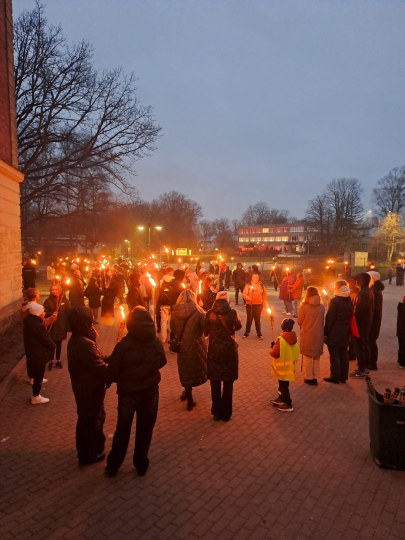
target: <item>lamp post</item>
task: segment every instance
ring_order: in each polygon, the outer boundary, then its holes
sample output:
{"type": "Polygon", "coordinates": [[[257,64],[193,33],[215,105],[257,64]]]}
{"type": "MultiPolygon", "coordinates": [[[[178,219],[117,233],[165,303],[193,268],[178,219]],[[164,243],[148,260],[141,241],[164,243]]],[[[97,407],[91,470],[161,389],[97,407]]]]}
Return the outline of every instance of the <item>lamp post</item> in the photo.
{"type": "Polygon", "coordinates": [[[131,264],[132,262],[132,242],[126,239],[125,240],[126,245],[127,243],[128,249],[128,256],[130,260],[131,264]]]}
{"type": "MultiPolygon", "coordinates": [[[[151,233],[151,229],[153,228],[159,231],[164,227],[160,226],[152,226],[152,224],[149,220],[147,223],[148,233],[148,250],[150,253],[151,233]]],[[[145,228],[145,226],[138,226],[137,228],[140,230],[144,230],[145,228]]]]}

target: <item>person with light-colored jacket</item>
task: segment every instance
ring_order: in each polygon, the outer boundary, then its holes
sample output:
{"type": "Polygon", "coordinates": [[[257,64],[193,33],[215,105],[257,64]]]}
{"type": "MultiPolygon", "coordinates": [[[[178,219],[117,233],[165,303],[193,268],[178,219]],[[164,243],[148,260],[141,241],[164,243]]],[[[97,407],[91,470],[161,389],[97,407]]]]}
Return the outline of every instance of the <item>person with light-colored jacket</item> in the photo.
{"type": "Polygon", "coordinates": [[[300,305],[297,322],[300,327],[300,351],[303,356],[304,376],[304,382],[309,385],[317,385],[320,371],[320,357],[323,353],[324,337],[324,324],[325,308],[321,302],[318,290],[314,287],[310,286],[307,290],[304,300],[300,305]]]}

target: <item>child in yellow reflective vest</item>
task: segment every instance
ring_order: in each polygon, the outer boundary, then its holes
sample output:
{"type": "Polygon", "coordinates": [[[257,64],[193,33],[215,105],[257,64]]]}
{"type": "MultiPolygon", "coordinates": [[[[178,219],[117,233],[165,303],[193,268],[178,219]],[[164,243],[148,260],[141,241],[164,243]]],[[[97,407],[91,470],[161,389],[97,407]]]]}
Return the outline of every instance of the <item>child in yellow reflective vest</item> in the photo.
{"type": "Polygon", "coordinates": [[[292,331],[294,324],[294,320],[287,318],[282,321],[281,328],[282,331],[279,337],[277,337],[276,342],[272,342],[270,353],[273,359],[271,370],[272,376],[279,381],[279,387],[278,391],[279,397],[271,402],[275,406],[281,411],[286,412],[293,412],[292,402],[289,391],[289,382],[295,380],[294,376],[296,365],[299,355],[299,348],[297,344],[297,338],[296,333],[292,331]]]}

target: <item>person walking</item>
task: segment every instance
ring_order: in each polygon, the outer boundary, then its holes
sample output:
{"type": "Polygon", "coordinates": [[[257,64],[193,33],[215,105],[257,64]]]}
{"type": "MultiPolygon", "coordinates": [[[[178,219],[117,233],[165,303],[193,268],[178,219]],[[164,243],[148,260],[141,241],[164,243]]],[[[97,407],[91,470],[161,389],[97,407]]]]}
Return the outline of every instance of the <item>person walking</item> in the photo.
{"type": "Polygon", "coordinates": [[[54,352],[55,348],[55,344],[50,337],[43,322],[45,316],[44,307],[36,302],[32,302],[28,313],[25,317],[23,323],[23,337],[27,368],[28,377],[33,378],[31,404],[45,404],[51,400],[40,395],[42,384],[48,381],[44,377],[46,364],[48,363],[54,352]]]}
{"type": "Polygon", "coordinates": [[[229,291],[231,279],[231,271],[228,265],[226,266],[225,275],[225,289],[229,291]]]}
{"type": "Polygon", "coordinates": [[[212,406],[211,411],[215,421],[221,420],[226,422],[230,420],[232,413],[233,383],[238,379],[238,346],[235,340],[235,331],[240,330],[242,326],[238,313],[230,307],[228,292],[222,291],[217,293],[216,299],[212,308],[207,312],[204,325],[204,334],[209,337],[209,343],[207,359],[207,375],[211,385],[212,406]]]}
{"type": "Polygon", "coordinates": [[[197,305],[196,297],[192,291],[188,290],[184,290],[179,296],[176,303],[173,307],[172,314],[172,322],[175,338],[179,345],[179,349],[177,359],[180,382],[184,389],[180,399],[187,402],[187,410],[191,411],[196,404],[193,398],[192,389],[203,384],[207,381],[207,347],[205,338],[203,333],[204,327],[205,313],[203,309],[197,305]]]}
{"type": "MultiPolygon", "coordinates": [[[[242,263],[238,262],[236,266],[236,269],[233,271],[232,278],[235,288],[235,305],[238,305],[239,293],[240,291],[242,298],[243,298],[243,291],[246,285],[246,273],[243,268],[242,263]]],[[[246,305],[246,301],[243,299],[244,303],[246,305]]]]}
{"type": "Polygon", "coordinates": [[[104,401],[106,386],[109,380],[107,372],[108,365],[103,361],[101,352],[96,343],[96,333],[93,326],[93,313],[90,308],[83,306],[71,308],[68,314],[68,323],[72,333],[67,346],[68,367],[77,408],[76,445],[79,464],[86,465],[102,461],[105,456],[104,452],[105,440],[103,429],[105,420],[104,401]]]}
{"type": "Polygon", "coordinates": [[[288,293],[289,293],[293,303],[293,315],[296,319],[298,316],[299,307],[301,302],[304,283],[303,277],[301,273],[297,273],[296,278],[292,286],[288,286],[288,293]]]}
{"type": "Polygon", "coordinates": [[[393,268],[391,267],[389,267],[388,273],[389,285],[393,284],[392,283],[393,275],[393,268]]]}
{"type": "Polygon", "coordinates": [[[283,301],[285,306],[285,311],[283,311],[283,315],[284,313],[288,317],[293,315],[293,305],[291,297],[291,295],[288,291],[289,283],[289,276],[285,276],[279,285],[279,299],[283,301]]]}
{"type": "Polygon", "coordinates": [[[335,384],[345,383],[348,378],[349,366],[348,351],[350,328],[350,321],[353,310],[350,295],[350,290],[345,280],[337,280],[334,286],[334,297],[330,300],[328,309],[325,320],[325,327],[324,332],[330,356],[330,376],[325,378],[324,381],[335,384]]]}
{"type": "Polygon", "coordinates": [[[101,304],[101,317],[105,317],[114,318],[114,305],[116,293],[116,280],[112,280],[112,271],[108,268],[105,272],[104,276],[103,285],[103,296],[101,304]]]}
{"type": "Polygon", "coordinates": [[[293,330],[294,323],[294,319],[285,318],[280,325],[282,331],[276,341],[271,343],[270,356],[273,358],[271,370],[271,375],[277,380],[279,385],[278,392],[278,397],[273,400],[269,402],[283,412],[293,412],[292,402],[289,390],[289,383],[295,381],[295,372],[296,364],[300,351],[297,342],[297,338],[296,334],[293,330]]]}
{"type": "Polygon", "coordinates": [[[50,296],[44,301],[45,320],[50,317],[56,312],[57,313],[57,317],[50,327],[49,334],[56,347],[48,365],[48,370],[52,370],[53,367],[60,369],[64,368],[61,359],[62,341],[67,340],[68,322],[67,318],[70,307],[69,301],[66,297],[62,287],[53,284],[50,289],[50,296]],[[56,355],[56,362],[54,367],[54,359],[56,355]]]}
{"type": "Polygon", "coordinates": [[[320,371],[320,358],[323,354],[324,336],[324,324],[325,310],[324,306],[321,302],[317,288],[311,286],[307,288],[305,297],[299,309],[298,318],[297,322],[300,327],[300,344],[299,342],[300,351],[303,356],[304,382],[309,385],[317,385],[320,371]]]}
{"type": "Polygon", "coordinates": [[[377,370],[378,354],[378,348],[377,341],[379,337],[382,319],[383,295],[382,293],[385,289],[384,285],[380,280],[380,274],[375,271],[369,271],[368,273],[371,278],[371,291],[373,292],[374,300],[374,306],[372,322],[369,337],[369,346],[370,350],[369,365],[365,365],[368,370],[377,370]]]}
{"type": "Polygon", "coordinates": [[[254,319],[257,337],[262,340],[263,338],[261,330],[261,315],[263,307],[266,305],[267,298],[267,294],[258,274],[253,274],[250,283],[244,287],[243,298],[246,303],[247,318],[245,334],[243,336],[243,340],[249,337],[250,332],[253,319],[254,319]]]}
{"type": "Polygon", "coordinates": [[[49,288],[54,284],[54,280],[56,272],[53,262],[49,262],[48,266],[47,267],[47,280],[49,288]]]}
{"type": "Polygon", "coordinates": [[[85,306],[84,299],[84,283],[82,277],[81,279],[80,271],[76,269],[73,272],[70,283],[69,288],[69,301],[71,306],[74,307],[85,306]]]}
{"type": "Polygon", "coordinates": [[[88,298],[89,302],[89,306],[93,313],[93,324],[98,324],[98,319],[99,309],[101,306],[101,297],[102,291],[98,284],[96,276],[90,278],[89,284],[87,286],[84,292],[84,296],[88,298]]]}
{"type": "Polygon", "coordinates": [[[168,324],[170,325],[170,319],[172,307],[176,300],[173,290],[172,284],[174,280],[174,268],[170,266],[166,266],[165,275],[161,278],[158,299],[158,304],[160,308],[161,318],[161,334],[160,338],[162,343],[165,343],[167,338],[168,324]]]}
{"type": "Polygon", "coordinates": [[[160,371],[167,363],[163,347],[156,335],[156,330],[151,316],[144,307],[138,306],[128,315],[127,322],[128,334],[123,337],[121,341],[116,344],[111,356],[107,358],[109,380],[117,383],[118,405],[118,418],[111,451],[107,458],[106,473],[112,476],[116,475],[124,460],[127,452],[135,411],[136,415],[135,446],[133,457],[133,463],[139,476],[146,474],[149,464],[148,453],[158,412],[160,371]]]}
{"type": "Polygon", "coordinates": [[[374,304],[374,300],[373,293],[369,287],[371,279],[370,275],[366,273],[361,273],[354,277],[360,288],[355,301],[354,310],[355,320],[359,337],[354,337],[354,346],[358,365],[358,369],[351,373],[350,376],[355,379],[364,379],[367,373],[367,367],[370,363],[369,336],[373,320],[374,304]]]}

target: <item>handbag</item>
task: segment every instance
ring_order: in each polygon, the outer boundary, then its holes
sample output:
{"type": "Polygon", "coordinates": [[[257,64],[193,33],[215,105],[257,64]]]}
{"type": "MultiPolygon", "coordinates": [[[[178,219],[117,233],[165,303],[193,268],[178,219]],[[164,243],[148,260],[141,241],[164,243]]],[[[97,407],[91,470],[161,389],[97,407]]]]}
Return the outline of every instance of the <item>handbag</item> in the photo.
{"type": "Polygon", "coordinates": [[[238,347],[238,345],[233,334],[233,333],[226,324],[221,315],[215,314],[220,321],[222,325],[227,332],[231,338],[235,343],[236,347],[238,347]]]}
{"type": "Polygon", "coordinates": [[[169,350],[174,353],[179,353],[180,351],[180,343],[183,336],[188,319],[187,318],[180,334],[179,339],[176,337],[169,341],[169,350]]]}

